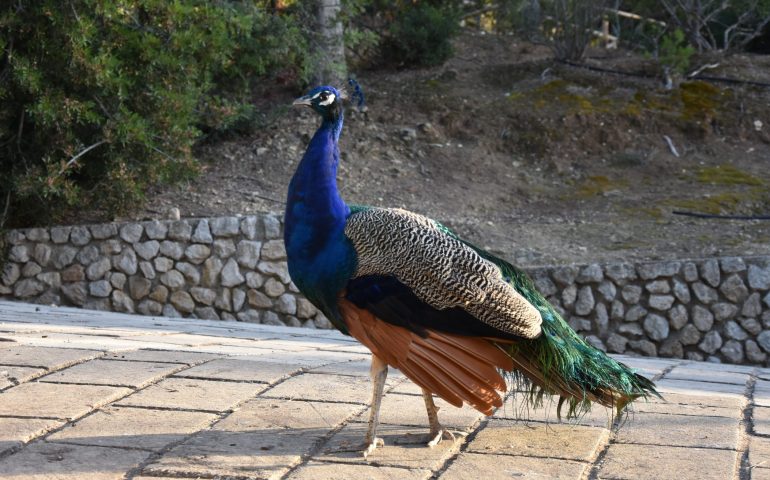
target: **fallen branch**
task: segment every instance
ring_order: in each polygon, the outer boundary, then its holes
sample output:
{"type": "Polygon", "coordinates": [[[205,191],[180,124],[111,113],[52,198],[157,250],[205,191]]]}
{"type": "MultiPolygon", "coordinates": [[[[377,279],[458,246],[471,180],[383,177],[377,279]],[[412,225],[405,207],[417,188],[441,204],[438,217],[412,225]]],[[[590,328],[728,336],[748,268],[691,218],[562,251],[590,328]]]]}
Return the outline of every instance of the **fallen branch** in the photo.
{"type": "Polygon", "coordinates": [[[672,140],[669,136],[665,135],[663,136],[666,141],[671,152],[675,157],[680,157],[680,155],[677,150],[672,140]]]}
{"type": "MultiPolygon", "coordinates": [[[[107,142],[106,140],[102,140],[86,148],[73,157],[65,164],[64,169],[68,168],[73,164],[81,157],[88,152],[97,147],[107,142]]],[[[64,172],[60,172],[60,174],[62,173],[64,172]]]]}
{"type": "Polygon", "coordinates": [[[77,160],[90,151],[99,146],[107,142],[106,140],[102,140],[87,147],[74,156],[64,165],[62,167],[56,176],[48,178],[48,182],[49,186],[53,184],[54,180],[58,177],[62,176],[72,165],[76,164],[77,160]]]}
{"type": "Polygon", "coordinates": [[[700,67],[687,75],[688,78],[692,78],[697,76],[705,70],[709,69],[713,69],[717,68],[721,64],[717,63],[712,63],[714,64],[706,64],[700,67]]]}

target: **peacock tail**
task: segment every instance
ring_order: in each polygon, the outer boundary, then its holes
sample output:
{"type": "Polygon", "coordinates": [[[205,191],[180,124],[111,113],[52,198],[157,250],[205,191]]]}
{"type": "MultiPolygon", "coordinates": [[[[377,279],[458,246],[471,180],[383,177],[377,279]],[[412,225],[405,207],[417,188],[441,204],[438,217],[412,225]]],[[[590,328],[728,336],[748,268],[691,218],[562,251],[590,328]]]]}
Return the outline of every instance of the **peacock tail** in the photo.
{"type": "Polygon", "coordinates": [[[530,340],[519,340],[503,346],[514,361],[516,369],[509,374],[513,383],[526,392],[529,405],[533,407],[541,406],[544,395],[556,395],[560,397],[556,414],[561,416],[562,408],[567,405],[567,419],[581,416],[589,411],[593,402],[612,408],[620,415],[628,404],[638,398],[660,397],[651,381],[589,344],[572,329],[546,299],[536,289],[533,282],[526,274],[509,263],[473,245],[465,242],[481,256],[498,266],[504,276],[512,286],[540,311],[542,319],[542,333],[538,338],[530,340]]]}

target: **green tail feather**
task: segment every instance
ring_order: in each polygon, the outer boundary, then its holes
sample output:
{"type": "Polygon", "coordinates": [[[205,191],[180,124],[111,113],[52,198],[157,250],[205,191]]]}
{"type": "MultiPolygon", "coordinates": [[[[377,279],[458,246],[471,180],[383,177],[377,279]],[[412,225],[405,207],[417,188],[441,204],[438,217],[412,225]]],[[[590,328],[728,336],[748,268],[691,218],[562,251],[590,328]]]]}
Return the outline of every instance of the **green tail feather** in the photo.
{"type": "Polygon", "coordinates": [[[513,287],[540,311],[543,320],[541,336],[532,340],[522,340],[508,347],[508,352],[517,364],[517,371],[513,371],[513,380],[528,392],[528,403],[534,407],[539,406],[546,395],[560,395],[557,412],[561,416],[562,407],[567,406],[567,418],[576,418],[588,412],[593,402],[614,408],[619,416],[628,404],[638,398],[660,397],[651,381],[587,343],[573,330],[538,291],[527,275],[510,264],[473,245],[467,244],[483,257],[497,265],[513,287]]]}

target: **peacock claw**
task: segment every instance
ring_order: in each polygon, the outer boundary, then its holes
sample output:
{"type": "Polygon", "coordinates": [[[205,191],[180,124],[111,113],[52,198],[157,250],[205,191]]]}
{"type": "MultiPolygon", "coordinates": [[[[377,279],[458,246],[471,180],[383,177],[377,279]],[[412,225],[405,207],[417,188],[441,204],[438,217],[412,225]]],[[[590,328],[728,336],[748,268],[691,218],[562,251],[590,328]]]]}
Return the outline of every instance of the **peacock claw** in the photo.
{"type": "Polygon", "coordinates": [[[450,431],[444,428],[440,428],[437,432],[431,432],[430,437],[431,439],[427,442],[427,446],[431,448],[436,446],[443,440],[448,440],[455,441],[455,435],[450,431]]]}
{"type": "Polygon", "coordinates": [[[381,437],[376,437],[369,443],[364,442],[363,449],[363,457],[366,458],[372,453],[374,452],[376,448],[384,446],[384,441],[381,437]]]}
{"type": "Polygon", "coordinates": [[[449,440],[454,441],[456,438],[455,434],[441,426],[440,428],[427,434],[415,433],[406,433],[407,440],[403,443],[411,444],[418,443],[423,443],[428,447],[432,448],[440,444],[444,440],[449,440]]]}

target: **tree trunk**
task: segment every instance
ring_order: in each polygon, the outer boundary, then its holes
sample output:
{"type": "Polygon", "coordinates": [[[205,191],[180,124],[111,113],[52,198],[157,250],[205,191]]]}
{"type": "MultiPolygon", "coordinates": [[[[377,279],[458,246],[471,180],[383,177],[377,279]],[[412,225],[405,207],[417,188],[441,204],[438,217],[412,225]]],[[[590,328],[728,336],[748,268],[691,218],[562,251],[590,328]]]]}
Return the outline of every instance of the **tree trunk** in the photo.
{"type": "Polygon", "coordinates": [[[317,0],[318,39],[316,53],[316,65],[314,74],[316,83],[342,87],[347,76],[347,67],[345,59],[345,52],[342,22],[339,17],[341,0],[317,0]]]}

